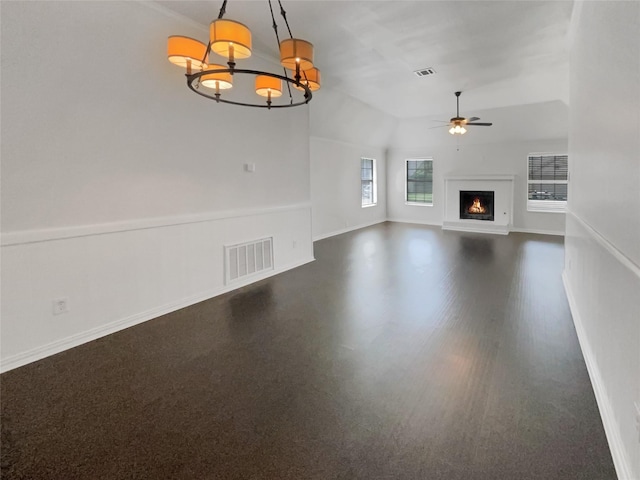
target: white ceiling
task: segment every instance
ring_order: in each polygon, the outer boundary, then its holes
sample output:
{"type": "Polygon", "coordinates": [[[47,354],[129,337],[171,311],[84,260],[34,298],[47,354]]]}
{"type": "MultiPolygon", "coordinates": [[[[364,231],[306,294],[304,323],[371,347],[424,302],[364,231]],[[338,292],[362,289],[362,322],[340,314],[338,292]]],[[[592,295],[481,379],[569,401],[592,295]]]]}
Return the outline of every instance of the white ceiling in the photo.
{"type": "MultiPolygon", "coordinates": [[[[573,5],[573,1],[484,1],[400,1],[396,0],[352,1],[282,0],[294,36],[311,41],[315,46],[315,64],[322,71],[323,87],[338,90],[397,118],[421,117],[439,115],[445,120],[455,114],[455,90],[462,90],[460,114],[469,117],[476,111],[559,100],[568,103],[568,33],[573,5]],[[412,71],[431,66],[438,72],[434,76],[416,77],[412,71]]],[[[266,0],[229,0],[225,17],[244,23],[252,29],[254,50],[277,59],[277,47],[266,0]]],[[[157,1],[161,5],[206,26],[217,16],[222,1],[183,1],[157,1]]],[[[276,15],[281,39],[286,37],[286,29],[281,17],[276,15]]],[[[276,10],[278,0],[271,0],[276,10]]]]}

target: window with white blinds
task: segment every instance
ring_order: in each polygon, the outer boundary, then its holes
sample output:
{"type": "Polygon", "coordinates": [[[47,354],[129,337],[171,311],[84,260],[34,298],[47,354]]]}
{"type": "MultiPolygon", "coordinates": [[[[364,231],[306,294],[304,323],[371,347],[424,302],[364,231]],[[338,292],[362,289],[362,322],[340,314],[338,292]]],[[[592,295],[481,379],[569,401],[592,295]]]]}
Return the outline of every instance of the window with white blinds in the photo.
{"type": "Polygon", "coordinates": [[[527,208],[529,211],[552,212],[564,212],[566,207],[568,190],[568,155],[544,154],[530,154],[528,157],[528,187],[527,208]]]}
{"type": "Polygon", "coordinates": [[[375,160],[368,158],[361,158],[361,202],[362,207],[377,205],[377,194],[376,173],[375,160]]]}

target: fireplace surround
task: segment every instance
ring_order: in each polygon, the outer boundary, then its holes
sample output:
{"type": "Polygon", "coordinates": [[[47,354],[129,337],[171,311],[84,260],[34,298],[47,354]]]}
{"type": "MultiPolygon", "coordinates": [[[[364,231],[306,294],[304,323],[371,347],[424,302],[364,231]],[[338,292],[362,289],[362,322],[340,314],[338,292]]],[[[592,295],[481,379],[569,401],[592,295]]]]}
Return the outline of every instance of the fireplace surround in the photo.
{"type": "MultiPolygon", "coordinates": [[[[442,228],[446,230],[453,230],[507,235],[513,226],[514,192],[515,175],[493,174],[453,174],[444,177],[444,211],[442,228]],[[488,205],[488,199],[484,199],[487,204],[483,204],[483,199],[479,198],[480,207],[485,207],[485,212],[481,213],[482,208],[473,209],[472,216],[468,216],[461,211],[465,205],[460,192],[470,192],[477,193],[493,192],[492,206],[488,205]],[[493,215],[481,218],[477,215],[493,215]]],[[[478,195],[471,199],[471,206],[478,195]]]]}

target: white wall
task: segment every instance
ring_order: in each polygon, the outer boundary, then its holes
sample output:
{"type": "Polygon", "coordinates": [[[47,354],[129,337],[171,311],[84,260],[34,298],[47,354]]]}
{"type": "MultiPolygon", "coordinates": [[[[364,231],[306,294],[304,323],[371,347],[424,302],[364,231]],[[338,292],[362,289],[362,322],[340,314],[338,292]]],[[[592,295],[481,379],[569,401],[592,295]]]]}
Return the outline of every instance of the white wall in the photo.
{"type": "Polygon", "coordinates": [[[442,124],[429,117],[398,120],[334,90],[324,89],[317,92],[318,101],[310,106],[311,191],[313,210],[313,237],[317,239],[386,220],[443,225],[444,176],[455,174],[515,174],[514,231],[522,231],[563,235],[566,215],[555,213],[528,212],[526,208],[527,188],[527,154],[541,152],[568,153],[568,106],[559,101],[474,112],[495,125],[488,128],[474,127],[463,137],[451,137],[445,128],[431,128],[442,124]],[[404,203],[404,159],[434,157],[434,206],[409,206],[404,203]],[[369,209],[360,207],[358,168],[360,156],[369,156],[378,159],[379,177],[378,207],[369,209]]]}
{"type": "Polygon", "coordinates": [[[619,478],[623,480],[640,479],[640,443],[635,418],[634,401],[640,413],[640,213],[636,206],[640,204],[640,53],[640,2],[580,2],[574,17],[570,78],[571,106],[570,121],[569,164],[571,176],[565,245],[565,284],[580,341],[591,377],[619,478]]]}
{"type": "MultiPolygon", "coordinates": [[[[166,37],[174,33],[206,39],[208,29],[139,2],[2,2],[2,366],[3,370],[224,291],[222,261],[223,245],[273,235],[276,272],[312,260],[309,166],[309,107],[267,112],[215,104],[188,91],[183,72],[166,60],[166,37]],[[57,297],[68,297],[70,313],[53,317],[50,303],[57,297]],[[244,162],[256,163],[256,173],[243,172],[244,162]]],[[[247,67],[264,66],[264,61],[253,57],[247,67]]]]}
{"type": "MultiPolygon", "coordinates": [[[[528,212],[526,207],[527,197],[527,154],[535,152],[567,153],[567,139],[551,140],[541,140],[480,144],[456,143],[457,139],[452,137],[444,130],[438,130],[440,135],[451,137],[449,144],[438,143],[435,139],[432,145],[426,144],[409,148],[393,148],[389,153],[387,175],[388,203],[387,207],[389,219],[395,221],[441,225],[443,221],[444,205],[444,177],[450,175],[515,175],[514,198],[514,226],[511,230],[563,235],[564,230],[565,214],[528,212]],[[405,160],[412,158],[429,158],[433,158],[434,178],[434,195],[433,206],[420,206],[406,205],[404,200],[405,182],[405,160]]],[[[428,128],[429,122],[421,122],[424,128],[428,128]]],[[[474,135],[475,129],[464,135],[474,135]]],[[[416,126],[414,122],[410,130],[414,130],[416,126]]],[[[396,145],[405,143],[399,140],[396,145]]]]}
{"type": "Polygon", "coordinates": [[[313,208],[312,215],[313,237],[316,240],[366,226],[386,221],[386,154],[383,149],[362,145],[348,144],[315,137],[310,138],[311,165],[311,195],[313,208]],[[375,159],[377,174],[377,203],[373,206],[361,207],[361,157],[371,158],[375,159]]]}
{"type": "Polygon", "coordinates": [[[386,220],[387,215],[386,168],[386,147],[398,121],[391,117],[335,90],[324,89],[317,92],[318,101],[310,105],[310,121],[311,195],[313,210],[313,238],[318,239],[381,222],[386,220]],[[361,208],[361,196],[360,161],[361,157],[376,159],[377,179],[377,205],[361,208]]]}

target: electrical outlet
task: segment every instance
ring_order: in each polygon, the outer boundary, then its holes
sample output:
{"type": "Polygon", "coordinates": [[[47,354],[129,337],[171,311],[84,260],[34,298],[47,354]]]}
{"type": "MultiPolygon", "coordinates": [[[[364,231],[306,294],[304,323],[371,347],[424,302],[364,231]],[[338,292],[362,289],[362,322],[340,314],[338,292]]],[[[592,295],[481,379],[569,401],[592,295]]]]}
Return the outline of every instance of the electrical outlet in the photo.
{"type": "Polygon", "coordinates": [[[52,300],[52,313],[55,315],[59,315],[65,313],[67,313],[69,310],[68,302],[68,298],[64,297],[65,298],[60,298],[52,300]]]}

